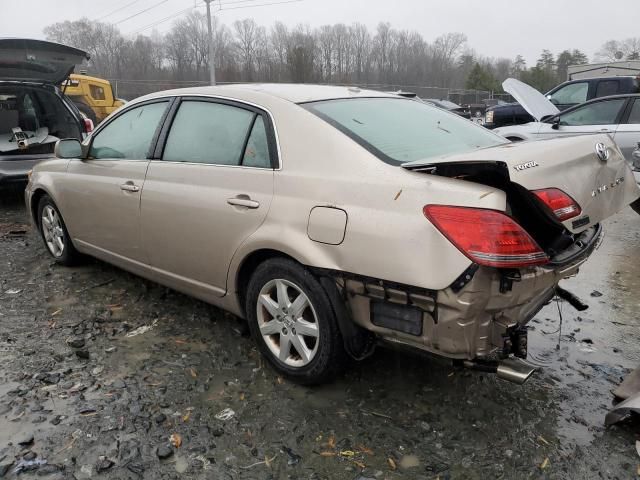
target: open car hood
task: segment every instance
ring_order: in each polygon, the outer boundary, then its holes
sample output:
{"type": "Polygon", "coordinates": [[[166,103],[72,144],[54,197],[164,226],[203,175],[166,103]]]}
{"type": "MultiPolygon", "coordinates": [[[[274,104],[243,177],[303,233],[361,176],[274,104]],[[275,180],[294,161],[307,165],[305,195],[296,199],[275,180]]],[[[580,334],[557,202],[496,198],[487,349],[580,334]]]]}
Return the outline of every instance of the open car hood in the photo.
{"type": "Polygon", "coordinates": [[[60,85],[73,70],[75,66],[90,58],[86,52],[75,48],[51,42],[30,39],[0,38],[0,81],[25,81],[60,85]]]}
{"type": "Polygon", "coordinates": [[[543,95],[532,87],[514,78],[507,78],[502,85],[504,90],[513,96],[528,113],[537,121],[541,121],[542,118],[560,113],[560,110],[543,95]]]}

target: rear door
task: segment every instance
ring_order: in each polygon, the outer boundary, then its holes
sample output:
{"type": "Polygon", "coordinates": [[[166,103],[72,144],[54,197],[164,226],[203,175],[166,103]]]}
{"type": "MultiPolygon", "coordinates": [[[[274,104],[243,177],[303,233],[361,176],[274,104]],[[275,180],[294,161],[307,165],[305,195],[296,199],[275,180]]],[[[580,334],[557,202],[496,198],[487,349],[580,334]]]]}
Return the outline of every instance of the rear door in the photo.
{"type": "Polygon", "coordinates": [[[196,97],[181,99],[170,126],[160,135],[164,140],[149,166],[141,200],[142,233],[145,250],[151,265],[167,284],[180,288],[188,287],[192,293],[202,296],[222,296],[226,290],[226,279],[231,258],[240,244],[258,228],[266,217],[273,195],[274,169],[278,161],[272,124],[266,112],[252,106],[237,102],[196,97]]]}
{"type": "Polygon", "coordinates": [[[640,97],[632,97],[626,111],[625,115],[616,132],[614,137],[617,144],[628,162],[632,162],[632,154],[640,142],[640,97]]]}
{"type": "Polygon", "coordinates": [[[169,101],[165,99],[145,103],[126,110],[97,131],[92,139],[87,159],[69,161],[67,174],[61,181],[62,193],[59,198],[68,228],[74,240],[91,248],[126,259],[144,263],[146,259],[141,245],[140,228],[140,197],[151,153],[165,114],[168,109],[169,101]]]}

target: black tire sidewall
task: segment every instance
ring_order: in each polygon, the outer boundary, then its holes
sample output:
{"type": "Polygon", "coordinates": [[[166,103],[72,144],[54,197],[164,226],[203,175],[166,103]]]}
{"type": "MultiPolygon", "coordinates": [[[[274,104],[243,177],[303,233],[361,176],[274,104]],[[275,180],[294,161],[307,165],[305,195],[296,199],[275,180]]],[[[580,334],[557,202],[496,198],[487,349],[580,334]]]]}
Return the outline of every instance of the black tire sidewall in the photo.
{"type": "Polygon", "coordinates": [[[72,243],[63,218],[59,210],[54,202],[48,195],[43,195],[39,201],[37,211],[37,225],[46,250],[57,263],[69,266],[75,264],[79,255],[72,243]],[[65,244],[63,252],[60,257],[55,257],[49,249],[46,243],[42,226],[42,213],[46,205],[50,205],[56,212],[60,220],[62,226],[65,244]]]}
{"type": "Polygon", "coordinates": [[[257,267],[248,284],[245,308],[249,328],[262,353],[279,373],[299,383],[306,384],[316,384],[325,382],[333,378],[342,368],[345,362],[342,340],[333,309],[325,291],[313,274],[303,267],[292,260],[281,258],[268,260],[257,267]],[[307,296],[316,314],[319,328],[318,349],[314,358],[310,363],[302,367],[292,367],[283,363],[271,352],[259,330],[257,318],[257,301],[260,291],[267,282],[276,279],[284,279],[293,283],[301,289],[307,296]]]}

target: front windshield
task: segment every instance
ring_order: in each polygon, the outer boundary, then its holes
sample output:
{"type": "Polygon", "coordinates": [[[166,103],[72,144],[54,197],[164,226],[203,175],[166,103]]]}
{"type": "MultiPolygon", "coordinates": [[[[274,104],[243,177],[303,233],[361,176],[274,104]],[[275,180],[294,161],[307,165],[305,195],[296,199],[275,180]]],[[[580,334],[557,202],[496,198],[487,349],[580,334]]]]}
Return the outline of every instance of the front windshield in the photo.
{"type": "Polygon", "coordinates": [[[491,146],[499,145],[507,141],[461,117],[417,101],[389,98],[359,98],[324,101],[307,104],[308,109],[348,135],[383,160],[394,165],[491,146]]]}

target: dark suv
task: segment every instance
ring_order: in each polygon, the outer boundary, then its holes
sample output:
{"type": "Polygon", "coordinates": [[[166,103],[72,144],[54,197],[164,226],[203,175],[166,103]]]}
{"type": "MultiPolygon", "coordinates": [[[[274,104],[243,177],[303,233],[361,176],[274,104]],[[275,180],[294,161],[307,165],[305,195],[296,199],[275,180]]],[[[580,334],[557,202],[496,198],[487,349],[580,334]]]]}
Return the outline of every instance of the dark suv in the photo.
{"type": "MultiPolygon", "coordinates": [[[[639,78],[630,76],[609,77],[574,80],[563,83],[553,89],[546,94],[547,98],[561,111],[594,98],[620,94],[640,93],[639,78]]],[[[488,108],[485,115],[485,127],[491,129],[511,125],[517,125],[535,121],[519,103],[511,103],[506,105],[500,105],[488,108]]]]}
{"type": "Polygon", "coordinates": [[[89,58],[86,52],[70,47],[50,42],[27,39],[0,39],[0,184],[20,182],[26,182],[28,173],[37,162],[53,157],[55,142],[61,138],[75,138],[81,140],[94,126],[58,88],[73,70],[75,65],[89,58]]]}

